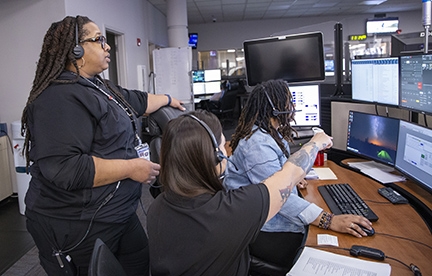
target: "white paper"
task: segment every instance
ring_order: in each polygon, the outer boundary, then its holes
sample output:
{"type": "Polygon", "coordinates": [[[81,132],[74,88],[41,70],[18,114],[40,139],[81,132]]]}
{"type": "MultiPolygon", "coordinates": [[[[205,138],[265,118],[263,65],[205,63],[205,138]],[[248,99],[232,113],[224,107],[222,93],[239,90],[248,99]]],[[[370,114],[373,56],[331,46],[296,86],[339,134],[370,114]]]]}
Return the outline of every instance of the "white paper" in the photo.
{"type": "Polygon", "coordinates": [[[326,234],[318,234],[317,237],[317,244],[320,245],[324,245],[339,246],[338,241],[338,240],[337,236],[326,234]]]}
{"type": "Polygon", "coordinates": [[[305,247],[299,258],[291,270],[285,275],[290,276],[367,276],[390,276],[391,268],[389,264],[362,260],[354,257],[350,257],[324,251],[308,247],[305,247]]]}
{"type": "Polygon", "coordinates": [[[320,180],[333,180],[337,179],[337,177],[330,168],[325,167],[321,168],[314,167],[314,170],[318,176],[320,180]]]}

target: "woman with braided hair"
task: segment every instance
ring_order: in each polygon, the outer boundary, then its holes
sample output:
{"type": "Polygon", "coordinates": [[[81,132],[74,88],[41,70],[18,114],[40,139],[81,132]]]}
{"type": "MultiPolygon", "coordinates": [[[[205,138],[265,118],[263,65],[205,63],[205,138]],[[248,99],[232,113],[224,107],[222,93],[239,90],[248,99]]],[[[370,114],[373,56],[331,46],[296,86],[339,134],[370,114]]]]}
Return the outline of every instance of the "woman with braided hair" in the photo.
{"type": "Polygon", "coordinates": [[[98,74],[107,69],[110,61],[109,46],[97,25],[85,16],[67,17],[51,25],[45,36],[31,91],[22,116],[22,132],[25,137],[24,151],[32,178],[25,198],[27,222],[27,227],[38,248],[41,265],[49,275],[87,275],[90,258],[96,238],[102,239],[117,257],[128,275],[149,275],[147,236],[135,212],[141,196],[141,183],[150,183],[159,173],[160,165],[140,157],[147,153],[139,137],[139,116],[153,112],[166,105],[184,110],[181,102],[166,95],[153,95],[141,91],[125,89],[101,78],[98,74]]]}
{"type": "MultiPolygon", "coordinates": [[[[241,113],[238,125],[232,137],[230,144],[233,153],[230,159],[235,165],[228,163],[224,184],[229,189],[237,189],[243,186],[258,183],[281,169],[290,156],[289,142],[292,142],[292,135],[295,131],[289,123],[294,120],[295,108],[288,84],[282,80],[269,80],[255,87],[251,93],[241,113]]],[[[283,267],[288,271],[292,265],[298,249],[302,243],[306,227],[309,224],[339,232],[348,233],[358,237],[367,236],[356,224],[360,224],[369,229],[371,224],[366,218],[352,215],[341,215],[333,216],[314,204],[308,202],[299,196],[297,188],[306,188],[307,182],[302,179],[293,190],[291,195],[280,211],[262,227],[261,231],[256,240],[250,247],[251,254],[267,262],[283,267]],[[355,224],[355,230],[350,227],[355,224]]],[[[310,142],[303,145],[307,146],[310,142]]]]}

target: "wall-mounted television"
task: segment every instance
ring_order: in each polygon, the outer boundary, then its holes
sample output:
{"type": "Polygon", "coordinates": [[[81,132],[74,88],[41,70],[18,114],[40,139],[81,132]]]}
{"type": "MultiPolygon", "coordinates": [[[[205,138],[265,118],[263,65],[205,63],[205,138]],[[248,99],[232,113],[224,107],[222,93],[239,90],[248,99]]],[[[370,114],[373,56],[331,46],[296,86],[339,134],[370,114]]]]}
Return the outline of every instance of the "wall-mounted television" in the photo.
{"type": "Polygon", "coordinates": [[[188,46],[192,48],[192,49],[196,49],[197,48],[198,38],[198,33],[189,33],[189,37],[188,46]]]}
{"type": "Polygon", "coordinates": [[[321,32],[307,33],[267,38],[243,41],[246,69],[246,74],[248,85],[253,86],[265,81],[273,79],[282,79],[290,83],[317,81],[321,81],[325,79],[324,53],[323,46],[323,38],[321,32]]]}
{"type": "Polygon", "coordinates": [[[379,35],[383,35],[387,34],[387,35],[396,33],[396,32],[399,28],[399,21],[398,17],[387,17],[385,18],[379,18],[367,19],[366,24],[366,32],[368,36],[372,36],[375,34],[379,35]]]}

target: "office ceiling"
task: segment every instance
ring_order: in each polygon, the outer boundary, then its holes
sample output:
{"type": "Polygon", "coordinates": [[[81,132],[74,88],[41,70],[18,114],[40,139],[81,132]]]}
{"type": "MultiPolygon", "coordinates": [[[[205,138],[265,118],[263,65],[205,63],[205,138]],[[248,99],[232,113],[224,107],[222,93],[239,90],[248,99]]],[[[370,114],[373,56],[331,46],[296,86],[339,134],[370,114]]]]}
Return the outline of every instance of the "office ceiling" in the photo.
{"type": "MultiPolygon", "coordinates": [[[[377,0],[373,1],[353,0],[187,0],[188,25],[193,24],[199,24],[215,22],[225,22],[274,19],[303,17],[318,16],[345,16],[363,14],[397,13],[403,11],[413,11],[422,9],[422,0],[377,0]]],[[[147,0],[165,15],[167,10],[166,0],[147,0]]]]}

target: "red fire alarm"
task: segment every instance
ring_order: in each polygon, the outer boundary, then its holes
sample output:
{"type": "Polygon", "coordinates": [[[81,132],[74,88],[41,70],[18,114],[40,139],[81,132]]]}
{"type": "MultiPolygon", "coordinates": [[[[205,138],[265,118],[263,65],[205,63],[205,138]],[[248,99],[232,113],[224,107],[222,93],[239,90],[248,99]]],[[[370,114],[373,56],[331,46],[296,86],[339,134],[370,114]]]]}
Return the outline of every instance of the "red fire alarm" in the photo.
{"type": "Polygon", "coordinates": [[[141,46],[141,39],[139,38],[137,38],[137,46],[141,46]]]}

